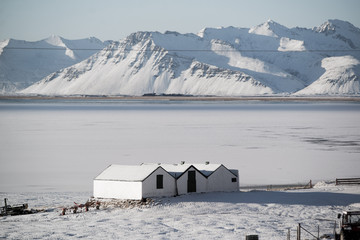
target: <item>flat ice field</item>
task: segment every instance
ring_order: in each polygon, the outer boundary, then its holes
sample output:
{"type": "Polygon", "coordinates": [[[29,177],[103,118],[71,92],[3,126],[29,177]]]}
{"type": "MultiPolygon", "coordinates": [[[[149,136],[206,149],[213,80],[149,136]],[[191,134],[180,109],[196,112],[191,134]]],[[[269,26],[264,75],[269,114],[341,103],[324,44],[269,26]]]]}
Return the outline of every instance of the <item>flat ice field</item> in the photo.
{"type": "Polygon", "coordinates": [[[92,180],[110,164],[170,163],[179,163],[183,161],[190,163],[221,163],[230,168],[238,169],[240,174],[240,185],[307,183],[310,179],[314,182],[325,180],[334,180],[338,177],[359,177],[360,161],[360,102],[274,102],[250,101],[218,102],[174,101],[60,100],[20,100],[0,101],[0,192],[75,191],[92,191],[92,180]]]}
{"type": "MultiPolygon", "coordinates": [[[[91,193],[85,192],[61,193],[29,193],[25,194],[13,193],[1,193],[0,198],[7,197],[14,202],[28,202],[31,207],[46,207],[49,211],[30,215],[0,217],[0,239],[142,239],[245,239],[245,235],[257,234],[261,240],[285,240],[290,229],[290,239],[296,239],[296,228],[299,223],[317,237],[319,225],[320,236],[328,236],[333,239],[334,226],[337,214],[344,210],[360,209],[360,186],[340,186],[319,182],[313,189],[307,190],[270,192],[262,191],[199,194],[185,195],[177,197],[155,199],[156,205],[151,207],[126,209],[110,208],[78,213],[68,213],[64,216],[60,215],[60,206],[73,206],[73,201],[85,202],[91,193]]],[[[315,239],[303,231],[302,231],[302,239],[315,239]]]]}

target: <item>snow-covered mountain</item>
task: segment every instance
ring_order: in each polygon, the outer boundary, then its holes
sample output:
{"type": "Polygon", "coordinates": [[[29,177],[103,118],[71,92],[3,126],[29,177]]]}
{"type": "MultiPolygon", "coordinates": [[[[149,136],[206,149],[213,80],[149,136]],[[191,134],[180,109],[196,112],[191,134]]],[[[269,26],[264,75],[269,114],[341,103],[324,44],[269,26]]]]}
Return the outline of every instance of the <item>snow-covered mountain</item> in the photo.
{"type": "Polygon", "coordinates": [[[275,94],[297,94],[301,95],[326,94],[360,94],[359,80],[360,54],[360,29],[347,22],[331,19],[319,27],[311,29],[299,28],[288,28],[270,20],[252,28],[205,28],[197,34],[182,34],[175,32],[137,32],[118,42],[114,42],[85,60],[74,65],[57,71],[49,75],[39,82],[20,92],[22,93],[49,94],[93,94],[116,95],[142,95],[147,93],[166,94],[204,95],[230,96],[275,94]]]}
{"type": "Polygon", "coordinates": [[[109,42],[103,42],[94,37],[80,40],[68,40],[57,36],[53,35],[48,38],[40,41],[32,42],[20,40],[8,39],[0,43],[0,92],[9,92],[24,88],[42,79],[51,73],[75,64],[89,57],[109,44],[109,42]]]}

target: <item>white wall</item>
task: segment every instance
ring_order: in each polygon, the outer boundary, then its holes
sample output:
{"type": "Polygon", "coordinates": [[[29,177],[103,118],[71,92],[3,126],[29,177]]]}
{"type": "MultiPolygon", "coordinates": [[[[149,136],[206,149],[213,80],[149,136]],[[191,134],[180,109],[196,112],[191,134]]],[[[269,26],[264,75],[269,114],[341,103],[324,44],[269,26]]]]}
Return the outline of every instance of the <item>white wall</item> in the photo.
{"type": "Polygon", "coordinates": [[[186,171],[177,181],[178,189],[178,194],[187,194],[187,185],[188,175],[188,171],[195,171],[196,173],[196,191],[197,193],[206,192],[207,190],[207,179],[200,173],[192,167],[186,171]]]}
{"type": "Polygon", "coordinates": [[[218,191],[238,191],[239,189],[239,178],[232,173],[223,166],[220,166],[217,170],[208,177],[208,190],[209,192],[218,191]],[[236,182],[232,182],[232,178],[236,178],[236,182]]]}
{"type": "Polygon", "coordinates": [[[141,190],[142,186],[142,182],[132,182],[116,181],[98,180],[94,180],[94,197],[101,198],[107,198],[128,199],[138,199],[138,200],[142,198],[141,190]]]}
{"type": "MultiPolygon", "coordinates": [[[[135,199],[139,200],[143,197],[159,197],[172,196],[176,195],[175,179],[162,168],[159,168],[142,182],[109,181],[103,180],[94,180],[94,197],[105,198],[130,199],[135,199]],[[157,189],[157,175],[163,175],[163,189],[157,189]]],[[[188,193],[187,191],[188,171],[195,171],[196,175],[196,192],[199,193],[203,192],[226,191],[239,191],[239,178],[236,176],[223,166],[221,166],[207,178],[205,177],[199,172],[192,167],[185,172],[177,181],[178,191],[179,195],[188,193]],[[232,182],[232,178],[236,178],[236,182],[232,182]]]]}
{"type": "Polygon", "coordinates": [[[175,179],[168,173],[163,169],[159,168],[154,172],[142,182],[142,196],[146,198],[146,197],[150,197],[175,196],[176,194],[175,183],[175,179]],[[157,189],[157,175],[163,175],[163,189],[157,189]]]}

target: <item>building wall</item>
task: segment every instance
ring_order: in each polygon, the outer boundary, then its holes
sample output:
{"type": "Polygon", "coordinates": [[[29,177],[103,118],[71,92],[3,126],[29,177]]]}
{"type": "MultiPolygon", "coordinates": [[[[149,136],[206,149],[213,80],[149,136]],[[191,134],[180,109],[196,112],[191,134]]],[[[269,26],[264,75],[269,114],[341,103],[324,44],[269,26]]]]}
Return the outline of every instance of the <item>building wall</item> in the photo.
{"type": "Polygon", "coordinates": [[[176,194],[175,183],[175,179],[168,173],[163,169],[162,168],[158,168],[158,169],[145,179],[142,183],[142,195],[144,198],[149,197],[158,197],[175,196],[176,194]],[[161,189],[157,189],[157,175],[163,175],[163,188],[161,189]]]}
{"type": "Polygon", "coordinates": [[[238,176],[236,176],[223,166],[220,166],[219,168],[208,177],[208,190],[209,192],[218,191],[238,191],[239,189],[239,180],[238,176]],[[232,182],[232,178],[236,178],[236,182],[232,182]]]}
{"type": "Polygon", "coordinates": [[[118,181],[98,180],[94,180],[94,190],[93,188],[94,197],[99,198],[106,198],[129,199],[138,199],[138,200],[142,198],[142,182],[130,182],[118,181]]]}
{"type": "Polygon", "coordinates": [[[188,193],[187,185],[188,177],[188,171],[195,171],[196,173],[196,193],[207,192],[207,179],[199,172],[192,167],[191,167],[177,180],[178,192],[179,195],[188,193]]]}
{"type": "Polygon", "coordinates": [[[124,181],[94,180],[94,197],[101,198],[133,199],[139,200],[144,197],[159,197],[174,196],[177,192],[179,195],[188,193],[188,171],[195,171],[196,181],[196,193],[220,191],[239,191],[239,178],[223,166],[221,166],[207,178],[193,167],[190,168],[176,180],[167,172],[163,168],[159,168],[150,175],[143,181],[134,182],[124,181]],[[157,175],[163,175],[163,189],[157,189],[157,175]],[[232,182],[232,178],[236,178],[236,182],[232,182]]]}

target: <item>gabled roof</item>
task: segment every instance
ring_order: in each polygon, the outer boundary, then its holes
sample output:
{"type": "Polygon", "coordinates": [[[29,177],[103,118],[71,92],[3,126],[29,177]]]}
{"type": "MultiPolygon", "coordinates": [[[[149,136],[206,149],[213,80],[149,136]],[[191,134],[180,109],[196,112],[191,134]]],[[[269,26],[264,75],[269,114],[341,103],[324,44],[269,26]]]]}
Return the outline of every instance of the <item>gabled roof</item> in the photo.
{"type": "Polygon", "coordinates": [[[145,179],[156,170],[161,167],[158,165],[120,165],[114,164],[112,165],[111,165],[107,168],[94,179],[95,180],[103,180],[124,181],[142,181],[145,179]]]}
{"type": "MultiPolygon", "coordinates": [[[[101,180],[124,181],[143,181],[155,171],[160,167],[173,177],[178,178],[183,175],[186,171],[192,167],[199,172],[206,178],[208,177],[223,165],[221,164],[162,164],[148,163],[150,164],[132,165],[119,165],[115,164],[111,165],[98,175],[94,180],[101,180]]],[[[230,170],[228,170],[236,176],[238,175],[230,170]]]]}
{"type": "Polygon", "coordinates": [[[170,174],[174,177],[177,178],[181,175],[192,166],[196,168],[196,170],[197,170],[206,177],[207,177],[213,173],[215,171],[222,165],[220,164],[160,164],[160,166],[164,169],[170,174]]]}
{"type": "Polygon", "coordinates": [[[194,164],[192,165],[196,168],[203,174],[207,177],[209,176],[219,168],[222,164],[194,164]]]}

